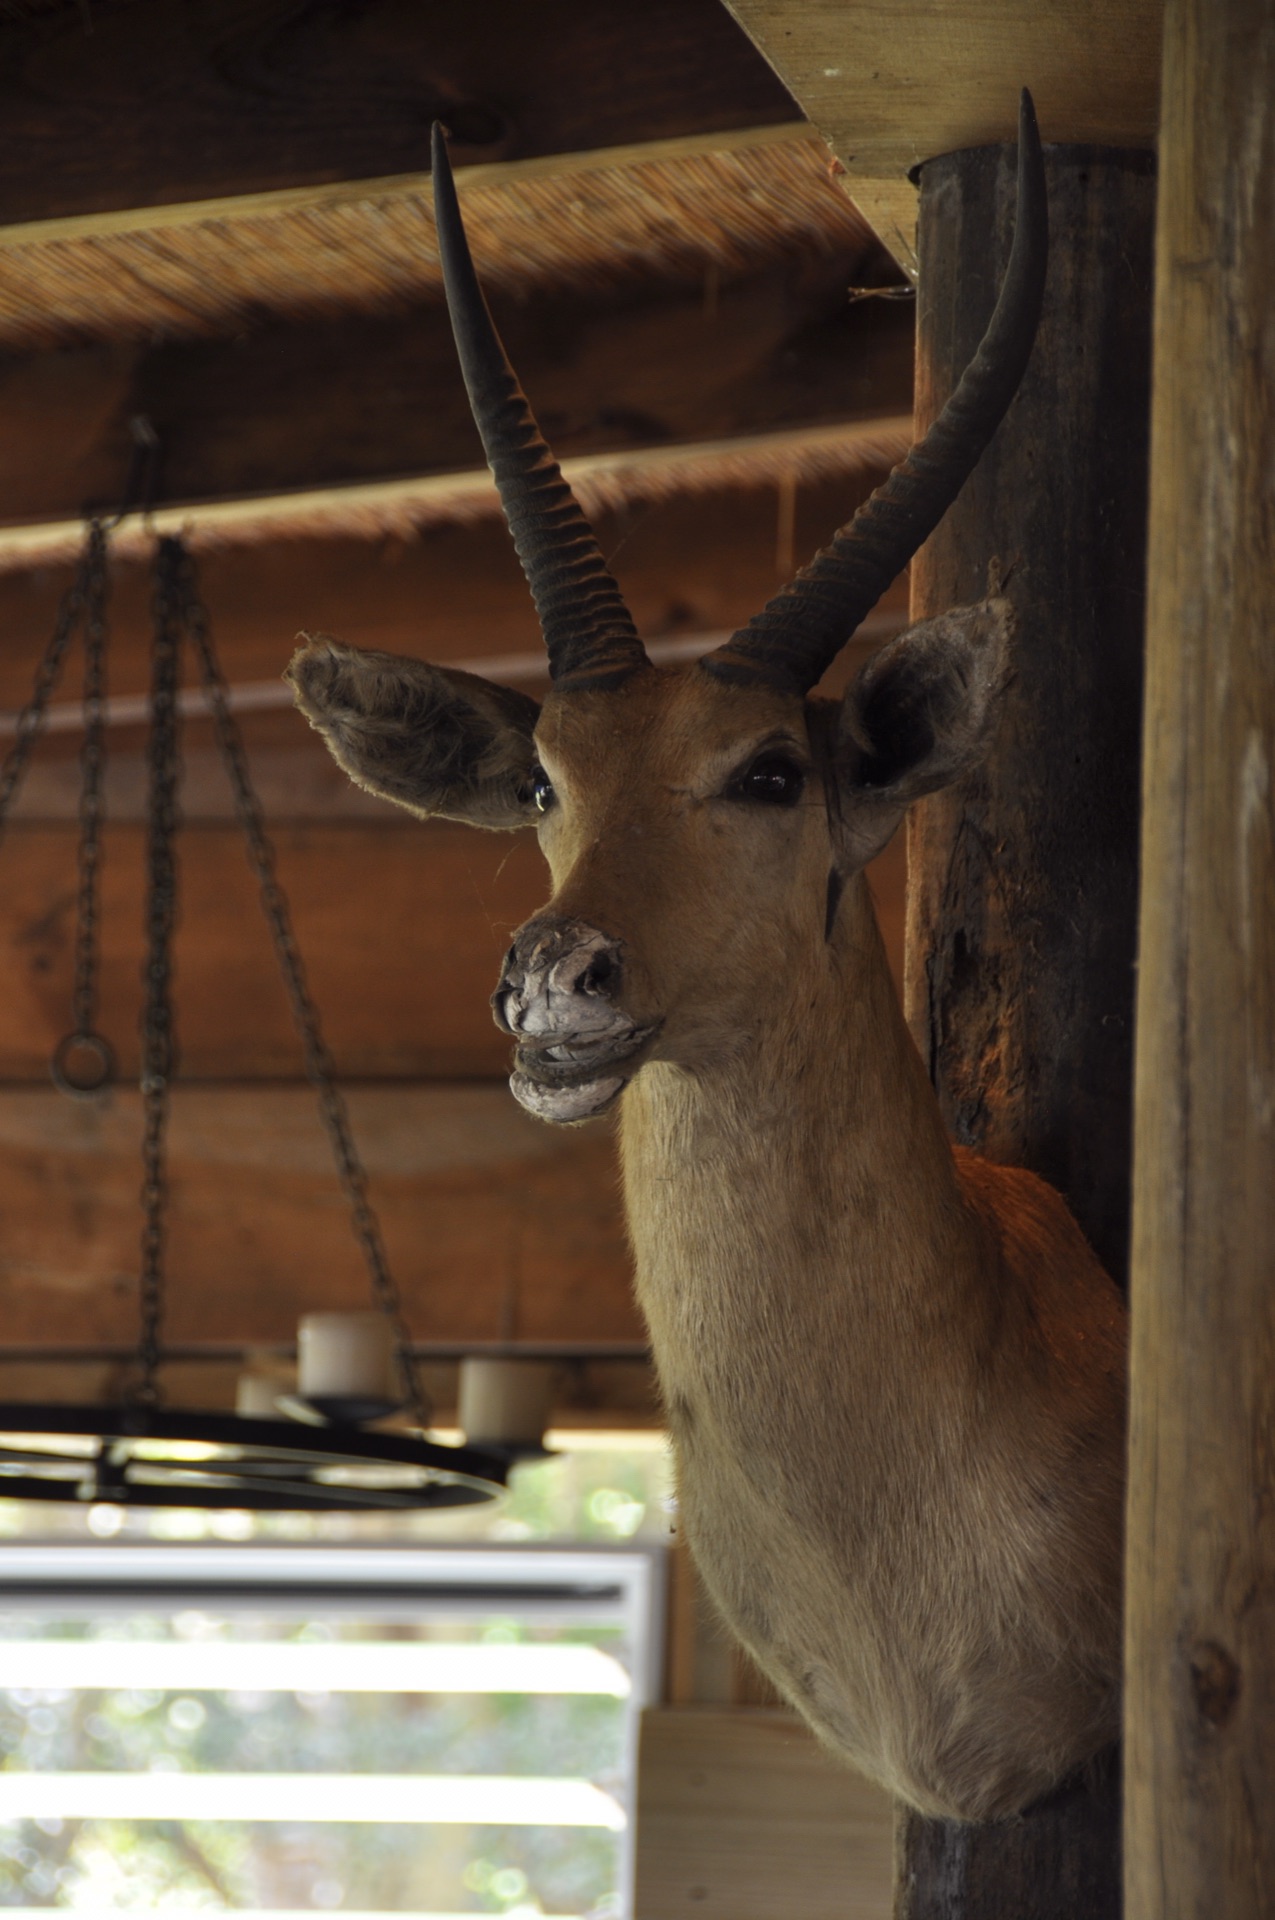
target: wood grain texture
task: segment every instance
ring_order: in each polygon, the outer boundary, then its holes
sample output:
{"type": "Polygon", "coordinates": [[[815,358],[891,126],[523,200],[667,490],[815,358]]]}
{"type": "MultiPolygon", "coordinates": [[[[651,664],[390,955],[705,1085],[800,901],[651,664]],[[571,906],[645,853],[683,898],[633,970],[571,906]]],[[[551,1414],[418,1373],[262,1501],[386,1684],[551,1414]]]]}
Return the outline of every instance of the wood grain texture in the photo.
{"type": "Polygon", "coordinates": [[[1275,1322],[1275,864],[1271,772],[1275,751],[1275,654],[1271,649],[1275,348],[1270,320],[1275,269],[1275,12],[1262,0],[1171,0],[1166,19],[1156,315],[1133,1267],[1134,1334],[1128,1577],[1127,1890],[1129,1920],[1258,1920],[1275,1909],[1275,1322]]]}
{"type": "Polygon", "coordinates": [[[728,6],[846,168],[846,187],[901,263],[907,259],[907,203],[899,199],[899,184],[915,166],[934,156],[1014,138],[1020,87],[1031,86],[1045,141],[1150,148],[1156,135],[1161,0],[1125,0],[1116,8],[1095,0],[991,0],[975,9],[915,0],[848,6],[841,0],[726,0],[728,6]]]}
{"type": "MultiPolygon", "coordinates": [[[[416,822],[396,813],[406,824],[294,826],[275,833],[279,874],[291,901],[297,938],[339,1072],[357,1077],[506,1077],[510,1042],[494,1027],[488,1001],[513,930],[545,899],[548,879],[533,835],[485,835],[465,827],[416,822]]],[[[211,825],[187,828],[178,841],[180,914],[175,944],[175,986],[180,1076],[227,1080],[301,1076],[301,1055],[238,828],[211,825]]],[[[7,989],[0,1001],[0,1079],[44,1081],[51,1049],[69,1025],[70,962],[75,918],[75,832],[68,828],[13,827],[0,854],[0,967],[7,989]]],[[[135,1076],[141,991],[144,829],[118,825],[105,834],[102,876],[101,1027],[117,1050],[122,1077],[135,1076]]]]}
{"type": "MultiPolygon", "coordinates": [[[[503,1087],[352,1087],[348,1090],[351,1118],[414,1339],[459,1339],[645,1339],[631,1290],[611,1130],[561,1131],[528,1119],[503,1087]]],[[[169,1335],[174,1340],[288,1341],[302,1310],[364,1306],[370,1291],[310,1088],[257,1085],[176,1089],[170,1126],[169,1335]]],[[[86,1103],[35,1087],[0,1090],[0,1269],[5,1345],[135,1339],[140,1115],[137,1093],[126,1090],[86,1103]]]]}
{"type": "Polygon", "coordinates": [[[1121,1802],[1118,1751],[1109,1749],[1084,1776],[1018,1820],[993,1829],[899,1815],[894,1920],[1019,1920],[1117,1920],[1121,1909],[1119,1881],[1121,1802]]]}
{"type": "MultiPolygon", "coordinates": [[[[511,1042],[493,1024],[488,1000],[514,930],[546,900],[549,879],[533,834],[496,835],[442,823],[416,823],[385,805],[383,820],[294,824],[274,830],[279,867],[308,975],[339,1070],[346,1075],[389,1079],[507,1077],[511,1042]]],[[[180,916],[175,944],[178,1074],[187,1079],[235,1081],[299,1076],[302,1057],[239,830],[231,823],[189,826],[178,840],[180,916]]],[[[70,1024],[77,834],[72,826],[13,826],[0,853],[0,970],[7,988],[0,1000],[0,1080],[46,1082],[50,1055],[70,1024]]],[[[105,834],[101,901],[100,1026],[116,1050],[121,1077],[136,1076],[143,951],[144,828],[114,825],[105,834]]],[[[875,862],[870,874],[896,978],[901,976],[905,866],[901,840],[875,862]]],[[[283,763],[304,775],[297,753],[283,763]]]]}
{"type": "MultiPolygon", "coordinates": [[[[472,470],[483,465],[444,308],[436,305],[294,325],[265,323],[223,339],[109,343],[0,359],[0,521],[76,519],[87,507],[114,508],[130,463],[130,420],[140,412],[153,422],[163,447],[154,504],[204,502],[472,470]]],[[[906,303],[846,300],[854,263],[826,258],[812,265],[789,262],[720,286],[651,284],[637,294],[549,294],[517,304],[492,300],[511,357],[558,457],[733,438],[803,424],[887,419],[906,406],[911,387],[911,311],[906,303]]]]}
{"type": "Polygon", "coordinates": [[[417,171],[425,165],[431,119],[447,119],[462,159],[513,159],[797,118],[784,89],[715,0],[653,0],[638,11],[618,0],[493,0],[479,9],[436,0],[371,0],[352,8],[308,0],[128,0],[93,10],[91,35],[78,8],[4,23],[0,37],[0,112],[9,135],[0,159],[0,222],[417,171]]]}
{"type": "MultiPolygon", "coordinates": [[[[662,1428],[663,1412],[652,1365],[644,1358],[618,1359],[607,1357],[568,1356],[556,1365],[550,1426],[577,1431],[650,1431],[662,1428]]],[[[115,1403],[131,1381],[134,1349],[121,1342],[66,1359],[64,1350],[43,1345],[0,1347],[0,1400],[86,1405],[115,1403]]],[[[263,1370],[286,1391],[293,1383],[292,1355],[283,1342],[250,1344],[241,1352],[229,1352],[224,1344],[210,1353],[188,1345],[166,1352],[163,1373],[164,1404],[169,1408],[233,1409],[239,1378],[244,1369],[263,1370]]],[[[419,1356],[418,1363],[425,1392],[439,1428],[458,1426],[459,1363],[419,1356]]],[[[296,1304],[298,1280],[283,1268],[281,1312],[296,1304]]]]}
{"type": "MultiPolygon", "coordinates": [[[[472,524],[436,524],[412,536],[299,538],[214,548],[199,555],[200,577],[225,675],[231,682],[275,680],[283,673],[301,631],[327,631],[351,643],[443,661],[544,651],[534,610],[506,525],[495,513],[472,524]]],[[[884,474],[873,470],[792,489],[791,539],[779,486],[741,484],[604,511],[593,522],[642,635],[652,639],[730,631],[746,622],[852,513],[884,474]]],[[[60,565],[0,571],[0,710],[15,711],[25,702],[73,568],[60,565]]],[[[151,552],[142,559],[114,559],[110,685],[115,694],[138,694],[149,688],[151,552]]],[[[70,658],[58,699],[78,700],[81,670],[78,650],[70,658]]],[[[906,612],[906,581],[901,579],[882,601],[882,612],[906,612]]]]}
{"type": "MultiPolygon", "coordinates": [[[[958,788],[925,801],[911,817],[907,992],[909,1014],[954,1137],[1000,1161],[1027,1165],[1059,1186],[1111,1272],[1124,1275],[1127,1236],[1152,226],[1155,184],[1146,155],[1049,150],[1052,249],[1042,329],[1021,392],[969,485],[913,565],[913,613],[934,613],[981,596],[993,558],[1015,567],[1007,589],[1020,617],[1015,673],[989,759],[958,788]]],[[[1101,1769],[1005,1827],[973,1828],[908,1818],[901,1839],[898,1920],[1114,1920],[1120,1910],[1118,1769],[1110,1757],[1101,1769]]],[[[934,161],[922,171],[923,288],[918,361],[919,423],[931,420],[966,363],[992,305],[1013,202],[1013,150],[981,150],[934,161]]]]}
{"type": "MultiPolygon", "coordinates": [[[[1108,1269],[1123,1280],[1126,1270],[1138,816],[1152,235],[1155,183],[1148,156],[1067,149],[1050,156],[1051,256],[1044,317],[1031,364],[1012,410],[956,505],[913,564],[913,616],[978,599],[993,558],[1014,569],[1008,588],[1020,625],[1001,728],[986,762],[958,788],[925,801],[911,816],[909,1015],[954,1137],[996,1159],[1028,1164],[1062,1191],[1108,1269]]],[[[1013,169],[988,149],[931,163],[923,175],[927,277],[918,368],[918,419],[928,422],[969,357],[994,297],[1000,264],[986,236],[1012,224],[1013,169]]]]}
{"type": "Polygon", "coordinates": [[[650,1709],[643,1715],[638,1783],[636,1920],[679,1920],[698,1913],[736,1920],[887,1920],[890,1910],[892,1810],[888,1797],[824,1755],[810,1733],[786,1710],[681,1708],[650,1709]]]}
{"type": "MultiPolygon", "coordinates": [[[[533,838],[424,825],[357,792],[297,714],[246,715],[243,727],[329,1038],[346,1073],[504,1076],[509,1046],[492,1025],[487,1002],[510,931],[543,901],[548,883],[533,838]]],[[[303,623],[364,644],[443,659],[541,648],[528,594],[503,525],[434,529],[414,542],[298,542],[213,553],[202,561],[203,580],[227,677],[251,682],[278,677],[303,623]]],[[[239,837],[228,821],[229,791],[203,726],[187,728],[186,832],[179,843],[186,893],[179,939],[177,998],[185,1073],[229,1079],[297,1073],[299,1056],[239,837]]],[[[0,957],[10,989],[0,1002],[0,1075],[40,1081],[69,1009],[78,738],[67,733],[42,743],[0,859],[0,957]]],[[[649,634],[728,630],[746,620],[778,586],[794,556],[776,553],[781,506],[773,490],[743,489],[598,523],[640,624],[649,634]]],[[[111,820],[105,871],[104,1023],[131,1071],[139,996],[142,772],[140,729],[112,731],[107,786],[111,820]]],[[[0,705],[21,706],[69,574],[57,569],[0,577],[0,705]]],[[[146,688],[149,584],[144,568],[116,566],[111,686],[121,694],[146,688]]],[[[829,485],[801,491],[794,502],[793,545],[799,562],[853,511],[862,490],[829,485]]],[[[900,841],[877,863],[873,879],[897,976],[902,971],[903,849],[900,841]]],[[[841,685],[863,655],[849,648],[830,686],[841,685]]],[[[902,615],[902,581],[883,603],[884,617],[902,615]]],[[[60,698],[75,698],[80,668],[73,658],[60,698]]]]}

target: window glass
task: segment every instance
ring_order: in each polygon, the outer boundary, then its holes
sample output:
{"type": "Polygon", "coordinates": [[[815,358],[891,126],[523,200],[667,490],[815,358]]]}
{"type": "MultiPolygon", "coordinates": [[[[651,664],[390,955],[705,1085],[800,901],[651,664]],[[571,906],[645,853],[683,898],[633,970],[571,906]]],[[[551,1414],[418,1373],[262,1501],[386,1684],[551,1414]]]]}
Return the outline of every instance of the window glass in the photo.
{"type": "Polygon", "coordinates": [[[0,1910],[551,1915],[607,1920],[630,1913],[636,1713],[657,1685],[661,1538],[668,1530],[665,1456],[658,1445],[596,1445],[520,1469],[505,1503],[461,1517],[470,1540],[440,1538],[439,1516],[265,1516],[0,1505],[10,1539],[0,1571],[0,1910]]]}

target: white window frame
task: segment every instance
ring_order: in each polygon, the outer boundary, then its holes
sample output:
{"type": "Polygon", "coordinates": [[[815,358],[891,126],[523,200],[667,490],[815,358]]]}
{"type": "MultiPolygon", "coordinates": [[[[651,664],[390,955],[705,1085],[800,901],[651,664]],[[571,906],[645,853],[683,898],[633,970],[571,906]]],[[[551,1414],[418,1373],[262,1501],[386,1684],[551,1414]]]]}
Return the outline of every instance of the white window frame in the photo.
{"type": "Polygon", "coordinates": [[[626,1704],[623,1805],[627,1822],[620,1837],[623,1920],[632,1916],[636,1842],[638,1741],[642,1709],[662,1698],[668,1553],[659,1542],[626,1542],[623,1546],[319,1544],[263,1544],[105,1542],[98,1544],[13,1544],[0,1549],[0,1612],[43,1608],[58,1614],[240,1605],[255,1611],[339,1613],[410,1619],[413,1601],[454,1619],[483,1618],[504,1610],[532,1624],[557,1624],[580,1618],[625,1629],[633,1653],[632,1690],[626,1704]]]}

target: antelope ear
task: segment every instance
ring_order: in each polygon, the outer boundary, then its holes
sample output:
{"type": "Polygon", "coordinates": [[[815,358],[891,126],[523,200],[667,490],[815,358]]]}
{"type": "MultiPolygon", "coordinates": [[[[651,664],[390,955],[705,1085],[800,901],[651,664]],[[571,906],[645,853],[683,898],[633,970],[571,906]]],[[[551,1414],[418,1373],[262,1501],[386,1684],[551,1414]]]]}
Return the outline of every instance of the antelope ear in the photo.
{"type": "Polygon", "coordinates": [[[998,596],[915,625],[885,645],[864,666],[844,697],[837,725],[835,756],[839,818],[835,825],[848,871],[863,865],[885,846],[912,800],[955,782],[984,756],[998,718],[1000,697],[1007,684],[1016,617],[1008,600],[998,596]]]}
{"type": "Polygon", "coordinates": [[[307,636],[286,671],[298,706],[325,740],[335,759],[357,784],[424,817],[437,815],[492,829],[511,829],[531,824],[538,817],[530,784],[536,757],[532,736],[540,711],[534,699],[469,674],[382,652],[358,650],[325,636],[307,636]]]}

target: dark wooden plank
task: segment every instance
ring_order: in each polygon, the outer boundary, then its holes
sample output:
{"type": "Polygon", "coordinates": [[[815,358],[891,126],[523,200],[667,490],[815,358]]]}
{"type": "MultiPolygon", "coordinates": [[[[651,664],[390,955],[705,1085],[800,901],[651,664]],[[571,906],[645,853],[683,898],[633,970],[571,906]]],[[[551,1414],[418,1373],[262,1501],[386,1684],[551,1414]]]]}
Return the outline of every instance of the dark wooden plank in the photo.
{"type": "MultiPolygon", "coordinates": [[[[424,1340],[644,1339],[632,1296],[610,1128],[557,1130],[528,1119],[503,1087],[372,1088],[349,1088],[352,1121],[413,1337],[424,1340]]],[[[168,1331],[174,1340],[288,1341],[303,1310],[365,1306],[370,1292],[310,1088],[258,1087],[178,1088],[172,1103],[168,1331]]],[[[140,1118],[137,1094],[130,1090],[88,1103],[32,1087],[0,1090],[0,1271],[6,1345],[131,1340],[135,1335],[140,1118]]]]}
{"type": "MultiPolygon", "coordinates": [[[[543,652],[532,604],[505,525],[495,513],[473,525],[435,524],[412,537],[274,539],[215,548],[200,555],[200,574],[226,676],[232,681],[272,681],[282,673],[300,630],[330,631],[352,643],[445,660],[543,652]]],[[[646,501],[595,516],[595,529],[644,635],[657,639],[730,630],[745,623],[856,507],[883,475],[873,469],[794,489],[791,539],[786,538],[785,501],[776,485],[728,485],[646,501]]],[[[68,565],[0,572],[0,709],[13,711],[23,704],[73,570],[68,565]]],[[[113,563],[111,686],[120,694],[140,694],[149,686],[150,558],[113,563]]],[[[74,654],[58,699],[78,699],[80,665],[74,654]]],[[[905,611],[906,583],[901,581],[883,601],[883,610],[905,611]]]]}
{"type": "MultiPolygon", "coordinates": [[[[575,1351],[558,1363],[550,1426],[577,1430],[658,1430],[663,1422],[658,1390],[651,1362],[642,1358],[584,1357],[575,1351]]],[[[38,1340],[31,1346],[0,1346],[0,1400],[87,1404],[113,1403],[131,1380],[134,1345],[126,1340],[92,1346],[77,1342],[77,1355],[38,1340]]],[[[166,1356],[161,1377],[165,1405],[171,1408],[230,1409],[235,1406],[239,1376],[245,1369],[264,1370],[285,1389],[292,1384],[287,1341],[236,1344],[219,1340],[208,1349],[185,1344],[166,1356]]],[[[459,1367],[456,1361],[425,1358],[419,1362],[420,1377],[439,1427],[457,1425],[459,1367]]],[[[285,1268],[279,1319],[298,1305],[301,1276],[293,1274],[296,1295],[289,1295],[285,1268]]]]}
{"type": "Polygon", "coordinates": [[[1139,984],[1128,1601],[1126,1882],[1129,1920],[1258,1920],[1275,1908],[1275,1370],[1275,831],[1270,781],[1275,728],[1275,653],[1271,638],[1275,345],[1272,329],[1275,45],[1269,8],[1249,0],[1176,0],[1167,8],[1157,263],[1143,878],[1139,984]]]}
{"type": "MultiPolygon", "coordinates": [[[[914,611],[929,614],[980,596],[992,557],[1019,563],[1009,587],[1022,623],[1004,722],[990,760],[957,791],[933,798],[914,814],[907,984],[910,1016],[955,1137],[997,1159],[1029,1165],[1060,1187],[1110,1270],[1123,1278],[1127,1253],[1151,265],[1154,181],[1147,156],[1050,149],[1052,251],[1046,312],[1033,362],[1013,410],[960,499],[913,566],[914,611]]],[[[1111,1757],[1090,1776],[1010,1824],[980,1828],[908,1818],[901,1843],[899,1920],[1114,1920],[1120,1911],[1119,1769],[1111,1757]]],[[[988,236],[1004,241],[1013,206],[1013,150],[982,149],[937,160],[923,169],[921,230],[923,275],[917,406],[929,420],[967,362],[994,297],[988,236]]]]}
{"type": "Polygon", "coordinates": [[[650,0],[638,10],[622,0],[492,0],[480,7],[411,0],[364,0],[357,8],[300,0],[119,0],[92,8],[92,32],[76,6],[1,24],[0,36],[0,223],[425,170],[430,120],[448,119],[462,160],[515,159],[799,118],[781,83],[716,0],[650,0]]]}
{"type": "MultiPolygon", "coordinates": [[[[547,898],[550,883],[533,834],[493,835],[441,823],[422,824],[386,807],[383,822],[292,825],[275,830],[279,869],[326,1034],[344,1074],[408,1079],[507,1076],[510,1043],[492,1022],[488,1001],[513,930],[547,898]]],[[[301,1056],[240,834],[234,825],[189,826],[179,839],[181,914],[175,947],[179,1072],[187,1078],[229,1080],[299,1076],[301,1056]]],[[[75,918],[76,833],[73,828],[14,825],[0,853],[0,978],[0,1080],[46,1081],[50,1055],[68,1028],[75,918]]],[[[144,828],[117,824],[105,833],[101,901],[101,1027],[116,1049],[123,1076],[135,1075],[141,994],[144,828]]],[[[888,851],[871,871],[896,972],[901,958],[904,878],[902,847],[888,851]]]]}
{"type": "MultiPolygon", "coordinates": [[[[493,1024],[487,1001],[512,932],[547,897],[547,876],[533,835],[488,835],[396,814],[386,826],[291,827],[275,833],[279,874],[292,903],[296,931],[332,1050],[344,1074],[412,1079],[507,1075],[509,1044],[493,1024]]],[[[192,1078],[300,1077],[301,1057],[240,834],[230,825],[187,828],[179,842],[181,909],[175,948],[175,991],[181,1074],[192,1078]]],[[[67,1027],[75,908],[75,834],[70,828],[13,827],[0,854],[5,879],[0,895],[0,1079],[44,1081],[50,1052],[67,1027]]],[[[141,988],[144,829],[117,825],[105,834],[102,876],[100,1025],[118,1052],[122,1074],[135,1076],[141,988]]]]}
{"type": "MultiPolygon", "coordinates": [[[[547,883],[533,840],[418,826],[396,810],[357,794],[301,719],[289,711],[243,719],[269,818],[279,831],[282,870],[338,1058],[350,1072],[503,1074],[507,1047],[490,1022],[485,1003],[509,929],[542,901],[547,883]],[[314,832],[315,822],[344,819],[361,829],[314,832]]],[[[528,594],[504,527],[495,521],[471,528],[433,528],[414,542],[302,541],[216,551],[203,560],[203,579],[227,672],[232,681],[267,681],[282,672],[298,625],[328,627],[357,642],[444,658],[540,648],[528,594]]],[[[187,890],[177,991],[187,1071],[230,1077],[297,1072],[298,1055],[236,834],[224,825],[218,834],[182,838],[187,890]]],[[[715,631],[741,624],[778,586],[791,556],[776,551],[782,517],[775,490],[740,488],[603,517],[598,526],[646,632],[715,631]]],[[[0,844],[0,966],[13,984],[0,1000],[0,1072],[38,1079],[67,1017],[79,739],[64,733],[39,747],[20,819],[55,828],[0,844]]],[[[104,924],[107,1027],[129,1061],[137,1021],[141,851],[135,830],[109,835],[104,924]]],[[[26,697],[67,570],[0,575],[0,704],[15,709],[26,697]]],[[[146,689],[149,585],[143,566],[117,567],[111,685],[122,694],[146,689]]],[[[794,505],[794,555],[799,562],[855,507],[866,482],[802,488],[794,505]]],[[[195,820],[226,822],[230,794],[202,727],[190,727],[186,813],[195,820]]],[[[112,818],[121,823],[139,820],[144,792],[139,728],[112,732],[107,786],[112,818]]],[[[891,847],[874,872],[891,954],[901,968],[904,850],[891,847]]],[[[901,619],[902,582],[888,594],[881,615],[901,619]]],[[[74,698],[79,663],[73,660],[63,697],[74,698]]],[[[862,655],[848,648],[842,677],[862,655]]]]}
{"type": "MultiPolygon", "coordinates": [[[[161,435],[163,452],[155,503],[219,500],[481,468],[483,464],[445,311],[433,305],[398,313],[294,325],[266,322],[231,339],[112,344],[0,359],[0,522],[57,519],[117,503],[129,464],[131,419],[144,413],[161,435]]],[[[876,300],[848,303],[849,262],[830,260],[806,269],[790,262],[720,288],[709,309],[701,287],[656,285],[639,294],[549,295],[516,306],[492,301],[514,362],[558,457],[722,439],[810,424],[879,419],[906,409],[911,391],[911,306],[876,300]]]]}

